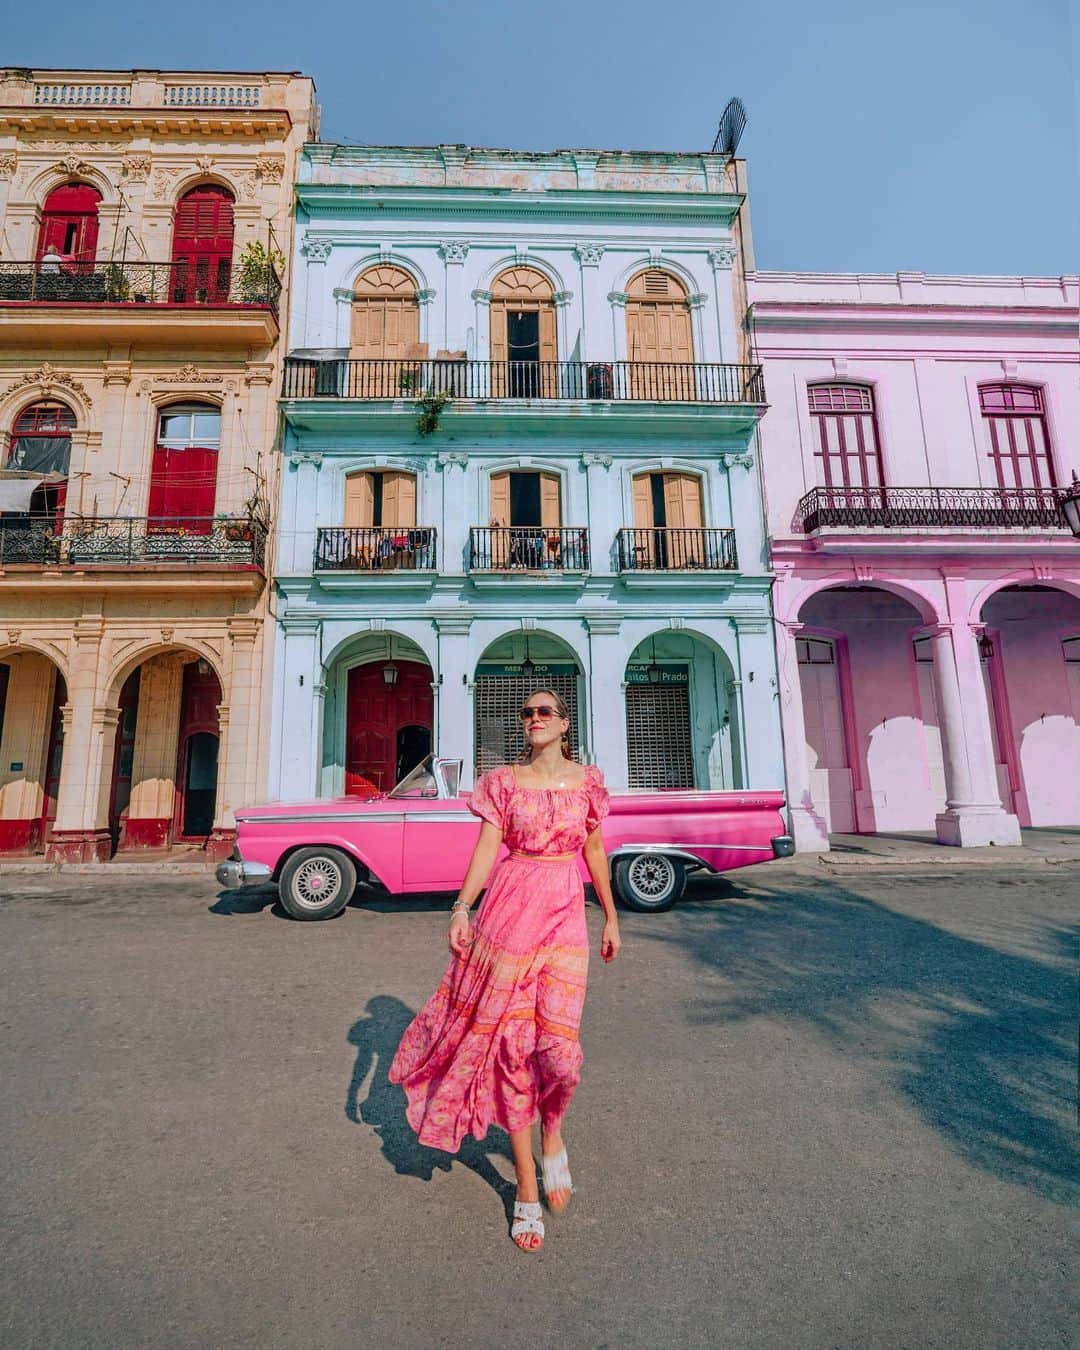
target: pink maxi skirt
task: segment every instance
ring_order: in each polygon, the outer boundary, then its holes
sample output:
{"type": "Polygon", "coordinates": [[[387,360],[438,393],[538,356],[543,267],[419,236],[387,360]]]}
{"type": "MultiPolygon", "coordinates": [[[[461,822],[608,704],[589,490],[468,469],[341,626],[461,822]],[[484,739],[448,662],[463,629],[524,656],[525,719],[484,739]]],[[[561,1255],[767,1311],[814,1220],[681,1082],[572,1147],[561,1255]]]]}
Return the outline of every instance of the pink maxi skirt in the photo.
{"type": "Polygon", "coordinates": [[[529,1127],[539,1116],[548,1129],[557,1125],[567,1108],[580,1078],[582,1058],[578,1035],[587,979],[588,944],[583,887],[576,860],[509,855],[498,865],[473,921],[473,942],[464,958],[452,957],[437,990],[406,1030],[389,1071],[390,1081],[402,1085],[407,1097],[406,1117],[422,1144],[456,1153],[466,1132],[481,1140],[493,1123],[508,1131],[529,1127]]]}

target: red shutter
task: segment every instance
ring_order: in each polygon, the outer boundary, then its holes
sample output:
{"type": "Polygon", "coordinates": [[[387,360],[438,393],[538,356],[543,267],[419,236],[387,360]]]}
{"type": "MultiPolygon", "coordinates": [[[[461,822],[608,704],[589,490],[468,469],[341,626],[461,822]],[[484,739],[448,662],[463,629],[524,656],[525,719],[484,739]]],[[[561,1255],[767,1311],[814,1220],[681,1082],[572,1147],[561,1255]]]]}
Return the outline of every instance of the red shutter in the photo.
{"type": "Polygon", "coordinates": [[[49,249],[54,249],[66,259],[89,266],[93,264],[96,254],[98,235],[98,211],[101,198],[97,190],[87,184],[68,184],[54,190],[47,198],[43,208],[36,255],[39,260],[49,249]]]}
{"type": "Polygon", "coordinates": [[[173,238],[174,277],[171,297],[175,303],[220,303],[229,299],[234,225],[232,196],[226,189],[210,185],[192,189],[177,204],[173,238]]]}
{"type": "Polygon", "coordinates": [[[148,505],[150,529],[169,530],[183,529],[192,534],[209,534],[212,527],[216,492],[217,450],[198,447],[175,449],[157,446],[154,453],[148,505]]]}

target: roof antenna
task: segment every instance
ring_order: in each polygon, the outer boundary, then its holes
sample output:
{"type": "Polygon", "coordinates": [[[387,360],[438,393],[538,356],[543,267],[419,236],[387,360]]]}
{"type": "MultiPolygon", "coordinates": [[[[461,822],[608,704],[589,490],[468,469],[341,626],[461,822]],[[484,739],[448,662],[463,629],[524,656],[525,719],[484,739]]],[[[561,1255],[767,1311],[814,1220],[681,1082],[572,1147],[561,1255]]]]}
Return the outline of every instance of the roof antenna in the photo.
{"type": "Polygon", "coordinates": [[[747,121],[746,109],[739,97],[731,97],[722,113],[717,134],[712,149],[712,153],[721,153],[734,156],[747,121]]]}

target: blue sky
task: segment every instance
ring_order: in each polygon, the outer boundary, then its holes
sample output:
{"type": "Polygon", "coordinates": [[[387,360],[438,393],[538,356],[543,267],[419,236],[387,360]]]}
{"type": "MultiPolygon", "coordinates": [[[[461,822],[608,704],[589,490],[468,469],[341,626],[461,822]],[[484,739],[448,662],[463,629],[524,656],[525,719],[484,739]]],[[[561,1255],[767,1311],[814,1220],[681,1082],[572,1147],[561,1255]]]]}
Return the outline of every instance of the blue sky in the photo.
{"type": "Polygon", "coordinates": [[[575,146],[695,150],[710,147],[720,112],[731,93],[743,97],[750,119],[740,150],[748,158],[757,266],[829,270],[1055,274],[1080,272],[1080,95],[1077,77],[1080,16],[1070,16],[1070,0],[909,0],[903,4],[781,0],[749,6],[700,0],[497,3],[493,0],[400,0],[390,5],[323,0],[309,6],[270,0],[243,6],[193,0],[171,7],[117,0],[96,8],[55,0],[8,12],[1,61],[12,65],[301,70],[314,76],[324,111],[323,138],[382,143],[462,143],[536,149],[575,146]]]}

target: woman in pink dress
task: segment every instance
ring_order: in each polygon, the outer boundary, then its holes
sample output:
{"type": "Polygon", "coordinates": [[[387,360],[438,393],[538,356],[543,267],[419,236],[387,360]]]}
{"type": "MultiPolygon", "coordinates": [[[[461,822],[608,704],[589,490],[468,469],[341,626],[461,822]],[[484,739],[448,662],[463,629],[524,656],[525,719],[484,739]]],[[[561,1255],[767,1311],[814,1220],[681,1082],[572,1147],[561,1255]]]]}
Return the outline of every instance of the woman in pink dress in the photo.
{"type": "Polygon", "coordinates": [[[518,1184],[511,1237],[522,1250],[539,1249],[544,1237],[531,1131],[539,1116],[544,1189],[550,1210],[559,1214],[569,1203],[572,1185],[561,1125],[580,1077],[582,1057],[578,1036],[589,959],[583,888],[576,860],[582,851],[605,915],[600,956],[608,963],[619,953],[620,937],[600,825],[610,806],[599,769],[578,765],[569,754],[569,711],[559,694],[541,688],[527,699],[520,713],[526,743],[517,763],[482,775],[471,796],[470,809],[484,821],[461,891],[451,910],[449,937],[451,960],[437,990],[405,1032],[390,1069],[390,1080],[403,1086],[407,1096],[407,1117],[421,1143],[456,1153],[466,1132],[481,1140],[493,1123],[509,1132],[518,1184]],[[468,911],[486,884],[502,842],[510,849],[488,886],[473,926],[468,911]]]}

